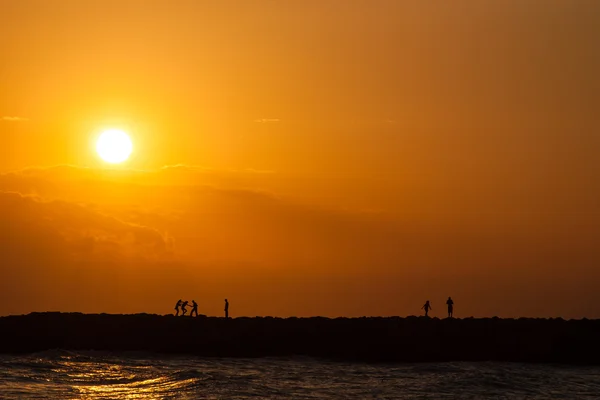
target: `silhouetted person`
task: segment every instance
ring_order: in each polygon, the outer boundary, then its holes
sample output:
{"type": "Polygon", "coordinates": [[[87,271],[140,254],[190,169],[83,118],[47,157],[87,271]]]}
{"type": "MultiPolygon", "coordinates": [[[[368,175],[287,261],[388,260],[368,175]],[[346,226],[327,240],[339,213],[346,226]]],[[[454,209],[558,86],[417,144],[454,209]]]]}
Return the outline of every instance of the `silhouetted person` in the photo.
{"type": "Polygon", "coordinates": [[[225,317],[226,319],[229,318],[229,311],[228,313],[229,307],[229,303],[227,299],[225,299],[225,307],[224,309],[225,313],[225,317]]]}
{"type": "Polygon", "coordinates": [[[196,300],[192,300],[192,309],[190,313],[190,316],[193,316],[195,312],[196,318],[198,315],[198,304],[194,301],[196,300]]]}
{"type": "Polygon", "coordinates": [[[181,306],[182,314],[182,316],[186,315],[187,311],[187,309],[186,308],[189,303],[188,301],[184,301],[181,306]]]}
{"type": "Polygon", "coordinates": [[[423,309],[425,310],[425,315],[426,317],[428,316],[428,312],[431,308],[432,310],[430,303],[428,299],[422,308],[423,309]]]}
{"type": "Polygon", "coordinates": [[[452,318],[453,316],[453,305],[454,303],[450,296],[446,303],[448,306],[448,318],[452,318]]]}
{"type": "Polygon", "coordinates": [[[179,314],[180,309],[179,309],[182,303],[182,300],[181,299],[177,301],[175,308],[176,312],[175,316],[178,316],[179,314]]]}

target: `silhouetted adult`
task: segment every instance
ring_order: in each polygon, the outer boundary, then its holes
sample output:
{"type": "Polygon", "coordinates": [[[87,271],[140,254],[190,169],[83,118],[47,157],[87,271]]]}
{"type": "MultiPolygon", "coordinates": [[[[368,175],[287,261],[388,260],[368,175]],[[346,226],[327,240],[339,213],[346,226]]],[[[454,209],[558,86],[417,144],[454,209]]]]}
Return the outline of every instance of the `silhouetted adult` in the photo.
{"type": "Polygon", "coordinates": [[[190,313],[190,316],[193,316],[195,312],[196,318],[198,315],[198,304],[194,301],[196,300],[192,300],[192,309],[190,313]]]}
{"type": "Polygon", "coordinates": [[[178,316],[179,314],[180,309],[179,309],[182,303],[182,300],[181,299],[177,301],[175,308],[176,311],[175,316],[178,316]]]}
{"type": "Polygon", "coordinates": [[[423,309],[425,310],[425,314],[426,318],[428,315],[428,311],[433,308],[431,308],[430,302],[428,299],[422,308],[423,309]]]}
{"type": "Polygon", "coordinates": [[[448,307],[448,318],[452,318],[453,316],[453,305],[454,303],[450,296],[448,299],[446,303],[448,307]]]}
{"type": "Polygon", "coordinates": [[[225,317],[226,319],[229,318],[229,311],[228,313],[229,307],[229,303],[227,299],[225,299],[225,307],[224,309],[225,313],[225,317]]]}
{"type": "Polygon", "coordinates": [[[185,316],[187,312],[187,309],[186,308],[189,303],[188,301],[184,301],[181,306],[182,314],[182,316],[185,316]]]}

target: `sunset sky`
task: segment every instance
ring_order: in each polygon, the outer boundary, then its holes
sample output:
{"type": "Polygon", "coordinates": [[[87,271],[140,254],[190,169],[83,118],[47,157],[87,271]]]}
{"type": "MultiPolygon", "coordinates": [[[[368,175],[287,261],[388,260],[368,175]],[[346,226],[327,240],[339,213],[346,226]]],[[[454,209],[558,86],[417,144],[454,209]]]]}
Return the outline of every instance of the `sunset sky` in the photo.
{"type": "Polygon", "coordinates": [[[449,295],[455,300],[455,316],[600,318],[600,0],[467,0],[445,1],[374,0],[240,0],[234,1],[0,0],[0,315],[47,311],[169,314],[179,298],[198,301],[200,314],[222,315],[224,297],[231,302],[231,315],[313,316],[415,315],[427,299],[433,304],[432,316],[445,316],[444,303],[449,295]],[[96,153],[96,139],[108,128],[128,132],[134,147],[129,160],[108,165],[96,153]]]}

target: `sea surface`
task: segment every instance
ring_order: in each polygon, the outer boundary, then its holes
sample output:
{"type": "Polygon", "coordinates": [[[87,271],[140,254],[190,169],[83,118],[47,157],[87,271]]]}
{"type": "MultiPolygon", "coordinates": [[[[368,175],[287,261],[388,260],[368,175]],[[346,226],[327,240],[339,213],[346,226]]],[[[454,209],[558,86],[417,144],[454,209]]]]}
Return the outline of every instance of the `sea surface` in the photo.
{"type": "Polygon", "coordinates": [[[305,358],[224,359],[185,357],[155,356],[144,354],[75,353],[63,351],[51,351],[23,356],[0,355],[0,399],[253,399],[260,398],[345,399],[500,398],[546,399],[551,398],[600,398],[600,367],[585,367],[508,363],[463,363],[375,364],[334,362],[305,358]]]}

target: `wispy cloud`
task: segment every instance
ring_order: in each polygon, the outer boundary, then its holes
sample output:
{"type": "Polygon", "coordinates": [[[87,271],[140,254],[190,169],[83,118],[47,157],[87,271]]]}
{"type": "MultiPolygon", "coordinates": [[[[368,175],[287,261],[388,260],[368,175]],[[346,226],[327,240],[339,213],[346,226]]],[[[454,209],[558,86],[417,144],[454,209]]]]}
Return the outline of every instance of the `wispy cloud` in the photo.
{"type": "Polygon", "coordinates": [[[23,117],[13,116],[3,116],[2,119],[3,121],[16,122],[20,122],[27,121],[28,119],[23,117]]]}
{"type": "Polygon", "coordinates": [[[276,123],[280,122],[280,119],[274,118],[262,118],[254,120],[254,122],[259,123],[276,123]]]}

